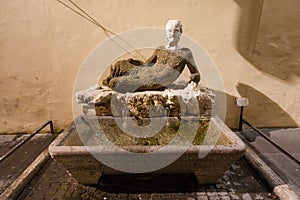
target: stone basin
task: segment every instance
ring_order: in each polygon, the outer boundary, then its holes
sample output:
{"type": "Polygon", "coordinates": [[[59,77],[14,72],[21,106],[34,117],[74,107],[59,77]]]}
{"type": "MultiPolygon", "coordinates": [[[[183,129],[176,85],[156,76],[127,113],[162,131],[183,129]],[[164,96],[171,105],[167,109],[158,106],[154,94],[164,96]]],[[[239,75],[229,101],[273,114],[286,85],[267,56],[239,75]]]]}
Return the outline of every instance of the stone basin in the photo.
{"type": "MultiPolygon", "coordinates": [[[[176,161],[161,169],[147,172],[149,174],[175,174],[194,173],[199,184],[211,184],[216,183],[218,179],[224,175],[225,171],[229,169],[230,165],[241,157],[245,150],[245,145],[237,135],[233,132],[217,117],[210,117],[205,136],[201,142],[194,142],[184,148],[184,152],[176,161]]],[[[90,143],[89,146],[83,145],[79,135],[78,135],[74,121],[68,128],[57,137],[49,147],[49,152],[52,158],[63,165],[74,178],[81,184],[97,184],[102,174],[111,175],[129,173],[109,167],[101,162],[96,157],[104,157],[111,162],[115,162],[127,155],[122,152],[116,152],[112,149],[105,146],[90,143]]],[[[137,144],[130,145],[126,144],[120,145],[127,152],[141,153],[150,152],[154,152],[160,150],[158,154],[163,155],[167,157],[177,153],[182,149],[182,146],[172,145],[164,151],[163,145],[152,144],[146,143],[145,145],[137,144]]],[[[113,117],[103,116],[96,116],[100,121],[108,124],[115,120],[113,117]]],[[[175,118],[169,118],[170,123],[179,120],[175,118]]],[[[79,119],[83,117],[78,117],[75,121],[79,119]]],[[[111,132],[116,132],[116,129],[111,132]]]]}

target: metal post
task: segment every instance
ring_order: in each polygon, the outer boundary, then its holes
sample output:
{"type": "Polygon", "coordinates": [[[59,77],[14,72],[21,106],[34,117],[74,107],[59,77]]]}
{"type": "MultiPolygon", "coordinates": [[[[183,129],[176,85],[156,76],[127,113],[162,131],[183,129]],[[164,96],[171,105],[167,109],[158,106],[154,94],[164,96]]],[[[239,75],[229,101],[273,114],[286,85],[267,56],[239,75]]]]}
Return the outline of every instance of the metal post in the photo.
{"type": "Polygon", "coordinates": [[[243,129],[242,125],[243,127],[243,112],[244,106],[239,107],[241,108],[240,111],[239,125],[239,131],[242,131],[243,129]]]}

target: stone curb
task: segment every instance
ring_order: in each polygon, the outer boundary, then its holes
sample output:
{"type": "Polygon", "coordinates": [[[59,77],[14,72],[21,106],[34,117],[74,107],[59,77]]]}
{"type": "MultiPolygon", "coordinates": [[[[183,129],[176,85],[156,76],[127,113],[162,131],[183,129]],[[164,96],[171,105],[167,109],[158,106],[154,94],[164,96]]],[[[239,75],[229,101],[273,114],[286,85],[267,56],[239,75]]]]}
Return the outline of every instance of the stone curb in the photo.
{"type": "Polygon", "coordinates": [[[283,185],[276,186],[273,190],[273,191],[276,195],[280,197],[281,200],[300,200],[300,198],[294,191],[290,189],[288,185],[285,184],[283,185]]]}
{"type": "MultiPolygon", "coordinates": [[[[282,179],[266,164],[248,145],[245,152],[245,157],[247,160],[255,170],[257,170],[267,183],[273,188],[273,192],[281,199],[279,200],[300,200],[300,198],[282,179]]],[[[244,136],[239,133],[237,133],[243,140],[244,141],[246,140],[244,136]]]]}
{"type": "Polygon", "coordinates": [[[44,165],[48,160],[50,157],[49,152],[48,154],[48,149],[45,149],[26,169],[23,172],[9,187],[5,189],[5,191],[0,195],[0,199],[15,199],[26,186],[32,179],[36,174],[44,165]]]}

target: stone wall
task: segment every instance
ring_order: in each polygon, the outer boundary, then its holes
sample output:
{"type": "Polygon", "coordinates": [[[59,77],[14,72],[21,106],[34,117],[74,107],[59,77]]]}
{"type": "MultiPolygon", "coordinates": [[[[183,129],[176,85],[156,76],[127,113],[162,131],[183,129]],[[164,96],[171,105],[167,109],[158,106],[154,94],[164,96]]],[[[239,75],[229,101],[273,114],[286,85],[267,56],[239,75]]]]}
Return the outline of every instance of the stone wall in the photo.
{"type": "MultiPolygon", "coordinates": [[[[168,19],[181,19],[184,26],[184,33],[203,46],[216,64],[224,82],[227,98],[227,114],[226,123],[231,127],[236,127],[238,122],[238,110],[235,105],[235,96],[247,96],[250,100],[250,106],[245,112],[245,117],[256,125],[263,127],[278,126],[300,126],[299,93],[300,86],[299,75],[299,26],[300,22],[299,1],[295,0],[281,0],[274,2],[270,0],[170,0],[118,0],[104,1],[93,0],[89,1],[75,1],[87,10],[106,27],[117,33],[140,27],[163,27],[168,19]]],[[[80,65],[92,49],[107,38],[102,31],[71,12],[62,6],[56,1],[49,0],[7,1],[1,0],[0,25],[0,71],[0,117],[0,133],[25,132],[30,132],[49,119],[53,119],[58,130],[63,129],[72,121],[72,88],[80,65]]]]}

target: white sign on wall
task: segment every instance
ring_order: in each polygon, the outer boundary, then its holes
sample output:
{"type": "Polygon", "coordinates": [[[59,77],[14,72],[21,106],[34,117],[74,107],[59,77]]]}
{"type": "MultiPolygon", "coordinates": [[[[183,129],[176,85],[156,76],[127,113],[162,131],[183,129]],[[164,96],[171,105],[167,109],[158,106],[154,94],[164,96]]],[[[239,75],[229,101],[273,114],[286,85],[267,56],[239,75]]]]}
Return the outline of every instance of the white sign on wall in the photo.
{"type": "Polygon", "coordinates": [[[241,107],[244,106],[242,107],[249,106],[249,100],[246,98],[238,97],[236,98],[237,106],[241,107]]]}

